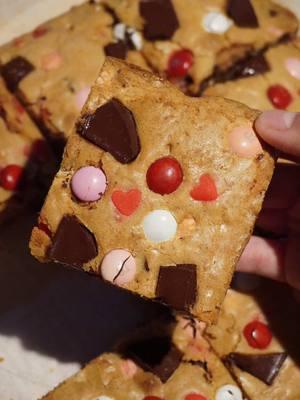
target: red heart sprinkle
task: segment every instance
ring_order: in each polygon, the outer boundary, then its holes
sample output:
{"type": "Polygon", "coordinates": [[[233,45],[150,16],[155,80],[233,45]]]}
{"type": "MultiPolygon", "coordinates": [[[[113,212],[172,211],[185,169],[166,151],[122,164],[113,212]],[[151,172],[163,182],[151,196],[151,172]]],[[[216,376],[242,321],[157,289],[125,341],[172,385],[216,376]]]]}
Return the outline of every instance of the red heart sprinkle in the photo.
{"type": "Polygon", "coordinates": [[[217,199],[218,197],[217,189],[214,181],[212,177],[208,174],[205,174],[200,177],[199,183],[191,190],[190,194],[193,199],[197,201],[213,201],[217,199]]]}
{"type": "Polygon", "coordinates": [[[122,215],[129,216],[134,213],[139,206],[141,201],[141,192],[137,189],[133,189],[126,192],[119,190],[114,191],[111,196],[112,200],[113,203],[118,210],[122,215]]]}
{"type": "Polygon", "coordinates": [[[12,164],[11,164],[3,168],[0,172],[0,186],[1,186],[5,189],[11,191],[16,191],[20,182],[24,171],[22,167],[18,165],[12,164]]]}
{"type": "Polygon", "coordinates": [[[188,73],[194,62],[194,58],[193,54],[190,50],[186,49],[181,49],[171,54],[168,64],[167,73],[168,78],[175,78],[173,77],[180,78],[185,77],[188,73]]]}

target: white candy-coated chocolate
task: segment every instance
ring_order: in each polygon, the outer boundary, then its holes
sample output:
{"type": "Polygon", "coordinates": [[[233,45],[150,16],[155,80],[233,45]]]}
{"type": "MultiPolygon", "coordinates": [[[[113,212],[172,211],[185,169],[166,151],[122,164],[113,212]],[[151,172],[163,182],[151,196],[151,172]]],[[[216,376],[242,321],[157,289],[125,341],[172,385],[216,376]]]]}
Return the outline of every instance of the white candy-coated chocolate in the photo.
{"type": "Polygon", "coordinates": [[[169,211],[165,210],[155,210],[151,212],[144,218],[143,225],[144,232],[147,239],[155,243],[158,243],[170,240],[176,235],[177,227],[177,223],[173,215],[169,211]]]}
{"type": "Polygon", "coordinates": [[[243,398],[241,390],[236,386],[228,384],[229,385],[225,385],[218,389],[217,394],[216,392],[215,400],[243,400],[243,398]]]}
{"type": "Polygon", "coordinates": [[[223,14],[222,13],[217,11],[213,11],[205,15],[203,19],[202,24],[205,30],[206,31],[210,33],[221,34],[225,33],[231,26],[232,25],[232,21],[223,14]]]}
{"type": "Polygon", "coordinates": [[[125,285],[134,279],[136,272],[136,263],[134,258],[131,253],[126,250],[122,249],[115,249],[106,254],[101,264],[101,274],[104,279],[119,286],[125,285]]]}

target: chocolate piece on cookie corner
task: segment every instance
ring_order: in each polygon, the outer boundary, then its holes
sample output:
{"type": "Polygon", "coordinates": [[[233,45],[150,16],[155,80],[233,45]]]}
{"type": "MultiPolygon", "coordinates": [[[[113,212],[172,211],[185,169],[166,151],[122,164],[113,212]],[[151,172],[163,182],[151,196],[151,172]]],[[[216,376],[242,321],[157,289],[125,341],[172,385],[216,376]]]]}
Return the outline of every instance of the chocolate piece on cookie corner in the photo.
{"type": "Polygon", "coordinates": [[[192,314],[207,322],[214,320],[222,303],[236,263],[249,238],[273,172],[274,160],[256,136],[252,126],[257,113],[240,104],[222,99],[206,98],[195,99],[186,96],[166,81],[148,72],[115,59],[108,58],[66,146],[63,162],[51,188],[40,215],[40,220],[47,229],[34,228],[30,244],[32,254],[41,260],[51,260],[63,263],[97,275],[106,281],[150,299],[162,302],[180,312],[192,314]],[[69,235],[65,230],[66,222],[69,227],[74,225],[69,235]]]}

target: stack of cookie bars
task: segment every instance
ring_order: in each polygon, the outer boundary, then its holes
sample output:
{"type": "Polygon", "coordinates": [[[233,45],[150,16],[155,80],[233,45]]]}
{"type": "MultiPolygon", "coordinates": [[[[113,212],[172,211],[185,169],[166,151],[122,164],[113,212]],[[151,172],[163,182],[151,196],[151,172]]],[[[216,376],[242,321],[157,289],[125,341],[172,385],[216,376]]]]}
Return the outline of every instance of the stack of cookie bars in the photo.
{"type": "Polygon", "coordinates": [[[167,305],[174,311],[167,311],[118,345],[115,352],[102,355],[48,395],[44,399],[123,400],[244,400],[277,399],[296,400],[300,398],[299,335],[296,314],[297,310],[286,288],[265,282],[250,285],[246,294],[240,276],[235,280],[239,290],[230,289],[226,297],[236,262],[249,238],[273,172],[274,158],[257,138],[251,126],[258,113],[241,104],[211,96],[219,96],[238,101],[259,110],[273,108],[297,110],[300,94],[300,51],[296,36],[298,21],[291,12],[267,0],[104,0],[88,2],[14,40],[0,49],[0,221],[15,217],[16,211],[39,207],[38,197],[47,191],[64,151],[62,163],[54,179],[32,235],[30,246],[33,255],[40,260],[59,262],[95,275],[114,285],[167,305]],[[288,310],[290,314],[284,327],[277,317],[288,310]]]}

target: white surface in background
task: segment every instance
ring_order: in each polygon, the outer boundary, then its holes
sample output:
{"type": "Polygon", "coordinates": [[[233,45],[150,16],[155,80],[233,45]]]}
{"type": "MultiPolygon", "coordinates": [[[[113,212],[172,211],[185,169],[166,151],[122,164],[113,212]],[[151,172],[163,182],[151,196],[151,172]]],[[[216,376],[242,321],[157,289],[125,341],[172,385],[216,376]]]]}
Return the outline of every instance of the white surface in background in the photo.
{"type": "MultiPolygon", "coordinates": [[[[32,223],[33,218],[18,219],[18,226],[8,227],[0,233],[0,400],[34,400],[42,396],[59,383],[78,370],[79,366],[91,359],[112,345],[120,334],[130,331],[137,322],[144,318],[146,313],[153,313],[152,308],[126,294],[112,289],[83,274],[64,270],[60,268],[41,266],[29,256],[26,244],[32,223]]],[[[83,0],[0,0],[0,43],[4,43],[21,34],[31,30],[41,23],[67,10],[71,5],[80,4],[83,0]]],[[[280,0],[287,5],[300,16],[300,0],[280,0]]]]}
{"type": "Polygon", "coordinates": [[[77,5],[83,3],[83,0],[0,0],[0,44],[7,42],[16,36],[31,30],[43,22],[52,18],[68,10],[73,5],[77,5]]]}

